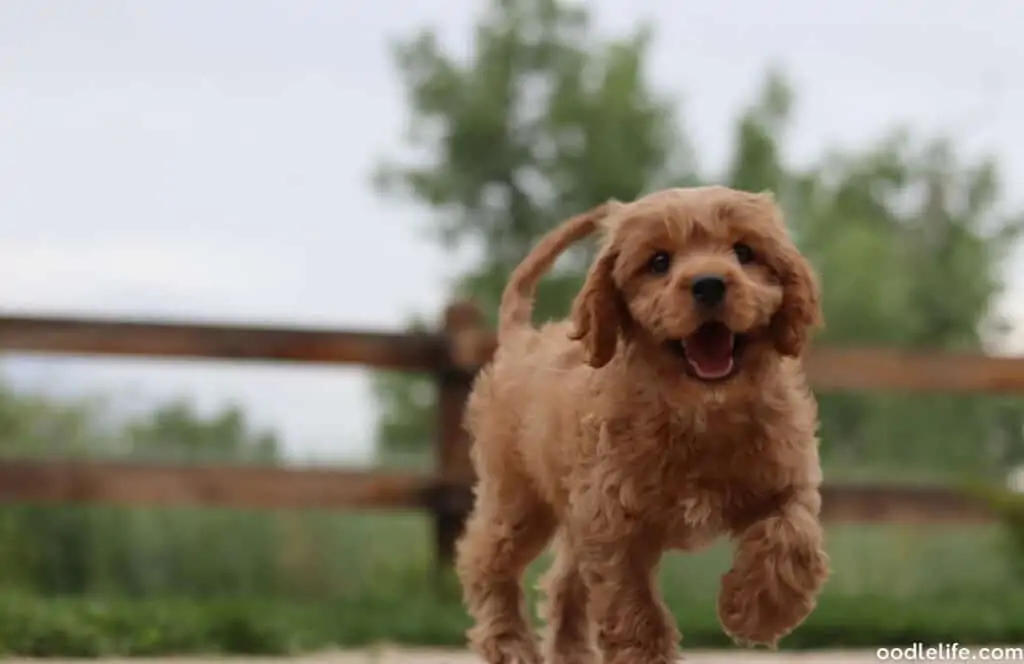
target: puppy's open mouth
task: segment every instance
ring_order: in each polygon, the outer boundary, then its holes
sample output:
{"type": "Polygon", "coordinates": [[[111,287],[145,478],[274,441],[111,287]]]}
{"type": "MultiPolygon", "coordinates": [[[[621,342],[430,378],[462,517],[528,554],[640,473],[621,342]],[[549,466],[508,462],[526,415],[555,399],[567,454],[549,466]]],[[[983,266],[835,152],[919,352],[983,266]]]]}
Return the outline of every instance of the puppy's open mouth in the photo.
{"type": "Polygon", "coordinates": [[[735,334],[722,322],[709,322],[704,324],[693,333],[684,339],[669,342],[671,349],[685,360],[689,372],[698,379],[705,381],[714,381],[726,379],[735,373],[739,354],[743,347],[745,340],[745,336],[735,334]]]}

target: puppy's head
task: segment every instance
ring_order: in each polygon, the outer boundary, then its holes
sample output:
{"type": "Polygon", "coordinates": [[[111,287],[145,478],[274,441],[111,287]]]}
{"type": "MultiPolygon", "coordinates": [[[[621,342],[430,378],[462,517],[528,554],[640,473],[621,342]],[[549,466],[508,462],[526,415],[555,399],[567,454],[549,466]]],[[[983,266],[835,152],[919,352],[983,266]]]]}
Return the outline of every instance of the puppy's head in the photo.
{"type": "Polygon", "coordinates": [[[775,356],[800,356],[812,328],[821,323],[818,282],[811,268],[795,247],[786,230],[781,212],[770,195],[749,193],[717,186],[661,191],[628,204],[621,204],[607,217],[605,243],[573,305],[574,338],[584,342],[592,366],[601,367],[613,358],[620,338],[655,350],[694,381],[709,383],[724,381],[775,356]]]}

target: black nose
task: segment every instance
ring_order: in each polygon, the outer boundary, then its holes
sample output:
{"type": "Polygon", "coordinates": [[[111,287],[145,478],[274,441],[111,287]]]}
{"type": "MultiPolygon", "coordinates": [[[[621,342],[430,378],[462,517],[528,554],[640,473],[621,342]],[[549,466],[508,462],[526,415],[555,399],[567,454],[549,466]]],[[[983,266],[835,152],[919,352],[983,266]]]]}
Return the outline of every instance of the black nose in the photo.
{"type": "Polygon", "coordinates": [[[726,282],[720,277],[712,275],[702,275],[697,277],[693,280],[691,288],[694,299],[700,305],[704,307],[713,307],[719,304],[723,300],[726,290],[726,282]]]}

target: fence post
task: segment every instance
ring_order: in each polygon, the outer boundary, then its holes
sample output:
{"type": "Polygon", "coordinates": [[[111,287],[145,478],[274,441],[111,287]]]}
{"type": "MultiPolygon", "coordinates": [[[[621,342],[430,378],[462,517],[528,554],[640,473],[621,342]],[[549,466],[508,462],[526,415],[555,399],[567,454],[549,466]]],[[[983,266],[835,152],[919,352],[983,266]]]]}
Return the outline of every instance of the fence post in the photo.
{"type": "Polygon", "coordinates": [[[473,338],[480,338],[484,330],[483,315],[472,302],[456,302],[446,308],[444,318],[444,331],[449,343],[449,361],[437,374],[438,413],[437,468],[440,484],[433,509],[436,541],[436,560],[439,568],[448,568],[454,563],[456,541],[461,534],[467,517],[472,507],[472,487],[475,477],[470,458],[470,439],[463,427],[463,414],[474,376],[473,371],[466,368],[464,364],[484,361],[474,351],[473,338]]]}

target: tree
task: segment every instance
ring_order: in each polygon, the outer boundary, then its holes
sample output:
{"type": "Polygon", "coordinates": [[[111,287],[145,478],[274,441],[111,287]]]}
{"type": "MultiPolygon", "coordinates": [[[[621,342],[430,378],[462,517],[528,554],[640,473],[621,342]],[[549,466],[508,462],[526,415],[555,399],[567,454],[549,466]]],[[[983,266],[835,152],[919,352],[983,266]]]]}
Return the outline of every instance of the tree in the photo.
{"type": "MultiPolygon", "coordinates": [[[[593,36],[586,13],[576,5],[551,0],[493,1],[477,26],[472,55],[465,63],[444,52],[430,30],[398,45],[396,59],[408,93],[413,127],[410,144],[424,159],[385,166],[378,175],[384,193],[408,195],[432,209],[431,237],[447,249],[470,247],[477,261],[456,283],[457,294],[474,298],[493,319],[505,278],[537,237],[565,217],[612,197],[626,200],[663,185],[717,182],[752,191],[770,189],[779,196],[798,244],[822,274],[827,328],[821,342],[976,350],[998,339],[1000,326],[993,312],[1007,250],[1020,232],[1021,218],[998,214],[997,170],[992,163],[962,164],[945,141],[916,142],[900,131],[861,151],[828,154],[809,168],[794,168],[785,157],[785,134],[790,131],[793,94],[782,75],[770,71],[761,92],[736,120],[732,156],[723,173],[699,173],[671,100],[654,90],[644,74],[651,33],[643,29],[620,40],[602,41],[593,36]]],[[[923,471],[994,473],[1006,462],[1024,458],[1023,410],[1013,399],[820,394],[825,461],[836,469],[905,467],[911,462],[923,471]]],[[[377,431],[382,447],[423,445],[434,416],[428,379],[385,375],[375,385],[384,412],[377,431]]],[[[564,315],[592,254],[581,246],[563,258],[538,291],[537,319],[564,315]]]]}
{"type": "MultiPolygon", "coordinates": [[[[690,153],[676,130],[672,101],[654,92],[646,78],[645,63],[650,37],[645,29],[618,40],[603,41],[595,35],[585,10],[557,0],[493,1],[476,26],[472,57],[465,63],[445,52],[432,31],[426,30],[398,44],[394,52],[413,114],[409,146],[428,156],[424,161],[385,164],[376,176],[383,192],[410,196],[435,210],[430,236],[450,251],[467,246],[479,256],[475,266],[457,280],[456,294],[473,298],[493,321],[505,278],[538,236],[568,216],[612,198],[630,200],[659,185],[692,181],[693,168],[690,153]]],[[[375,391],[384,414],[378,425],[378,441],[384,449],[417,447],[427,441],[434,415],[429,377],[382,374],[375,381],[375,391]]],[[[591,253],[583,246],[569,252],[539,288],[536,308],[538,320],[564,315],[591,253]]]]}
{"type": "Polygon", "coordinates": [[[124,429],[123,439],[130,455],[137,458],[157,457],[164,461],[183,461],[254,462],[273,463],[279,460],[278,442],[273,432],[254,430],[241,410],[236,407],[228,407],[209,417],[200,416],[189,402],[173,401],[161,405],[152,412],[127,424],[124,429]]]}

